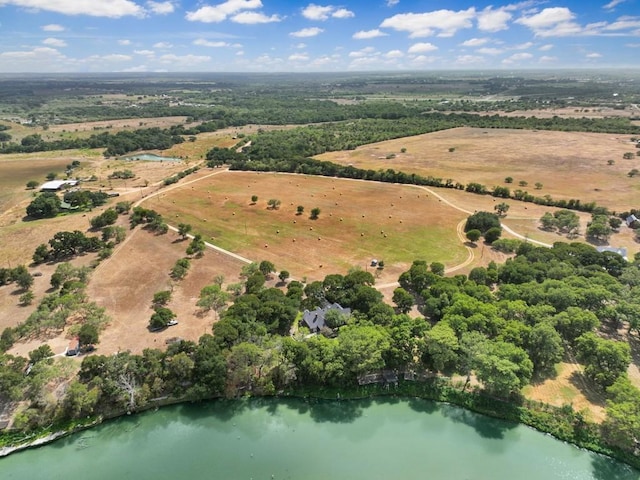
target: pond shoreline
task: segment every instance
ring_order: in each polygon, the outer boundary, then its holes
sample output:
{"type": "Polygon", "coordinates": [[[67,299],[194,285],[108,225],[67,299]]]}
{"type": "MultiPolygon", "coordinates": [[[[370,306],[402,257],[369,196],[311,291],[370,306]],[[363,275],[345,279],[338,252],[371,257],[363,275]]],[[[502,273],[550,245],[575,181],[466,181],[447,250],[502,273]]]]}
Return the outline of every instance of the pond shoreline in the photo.
{"type": "MultiPolygon", "coordinates": [[[[640,458],[606,446],[600,436],[589,435],[582,439],[566,434],[574,431],[562,428],[572,424],[571,420],[576,418],[576,412],[538,403],[539,411],[531,407],[535,404],[521,405],[472,392],[461,391],[442,379],[434,379],[434,382],[402,382],[394,387],[387,385],[373,384],[350,389],[325,388],[303,389],[289,389],[272,396],[252,396],[257,397],[313,399],[338,402],[389,397],[398,398],[418,398],[439,403],[454,405],[479,414],[527,426],[578,448],[609,457],[633,467],[640,472],[640,458]]],[[[87,423],[76,422],[34,434],[34,440],[0,448],[0,458],[19,451],[42,446],[69,435],[86,430],[110,420],[127,415],[133,415],[161,407],[186,403],[197,403],[223,399],[225,397],[216,397],[197,399],[183,398],[164,398],[148,404],[134,412],[124,411],[114,411],[99,417],[94,417],[87,423]]],[[[598,432],[598,425],[585,422],[585,428],[592,432],[598,432]]]]}

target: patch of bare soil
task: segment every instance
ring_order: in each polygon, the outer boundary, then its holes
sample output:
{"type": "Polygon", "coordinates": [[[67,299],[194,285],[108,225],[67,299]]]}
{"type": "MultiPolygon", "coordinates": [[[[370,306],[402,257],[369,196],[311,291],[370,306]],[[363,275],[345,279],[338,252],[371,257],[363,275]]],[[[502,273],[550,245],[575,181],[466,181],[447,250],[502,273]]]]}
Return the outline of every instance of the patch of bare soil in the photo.
{"type": "Polygon", "coordinates": [[[587,410],[593,421],[600,422],[605,419],[604,398],[589,385],[584,377],[578,364],[564,362],[558,365],[557,377],[525,387],[524,393],[527,398],[560,407],[569,404],[577,411],[587,410]]]}
{"type": "Polygon", "coordinates": [[[134,353],[141,353],[143,349],[149,347],[164,348],[167,339],[174,337],[196,341],[203,333],[210,333],[216,313],[201,315],[196,305],[201,287],[213,283],[215,275],[224,275],[226,284],[239,281],[239,272],[244,263],[209,249],[202,258],[191,260],[191,269],[184,280],[172,281],[168,274],[177,259],[184,257],[188,241],[183,241],[173,232],[158,236],[137,228],[111,258],[101,264],[94,273],[87,291],[89,297],[105,308],[112,319],[111,325],[102,333],[98,353],[107,354],[128,350],[134,353]],[[178,314],[178,324],[159,332],[149,332],[147,326],[152,313],[151,303],[154,293],[162,290],[173,290],[172,298],[167,306],[178,314]]]}

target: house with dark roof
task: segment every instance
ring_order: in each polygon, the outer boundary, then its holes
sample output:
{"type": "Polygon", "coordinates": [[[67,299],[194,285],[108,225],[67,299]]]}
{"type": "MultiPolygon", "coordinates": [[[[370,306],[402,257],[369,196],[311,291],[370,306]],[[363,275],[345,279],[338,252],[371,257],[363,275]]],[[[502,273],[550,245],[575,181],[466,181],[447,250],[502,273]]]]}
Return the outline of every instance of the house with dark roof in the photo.
{"type": "Polygon", "coordinates": [[[624,260],[628,260],[627,255],[627,249],[623,247],[622,247],[601,246],[597,247],[596,246],[597,251],[601,253],[604,252],[610,252],[615,253],[621,256],[624,260]]]}
{"type": "Polygon", "coordinates": [[[319,332],[322,328],[326,326],[325,321],[325,316],[328,311],[333,310],[337,310],[341,313],[347,315],[351,314],[350,308],[344,308],[336,302],[323,308],[318,307],[312,311],[306,310],[303,312],[302,323],[306,325],[313,333],[319,332]]]}

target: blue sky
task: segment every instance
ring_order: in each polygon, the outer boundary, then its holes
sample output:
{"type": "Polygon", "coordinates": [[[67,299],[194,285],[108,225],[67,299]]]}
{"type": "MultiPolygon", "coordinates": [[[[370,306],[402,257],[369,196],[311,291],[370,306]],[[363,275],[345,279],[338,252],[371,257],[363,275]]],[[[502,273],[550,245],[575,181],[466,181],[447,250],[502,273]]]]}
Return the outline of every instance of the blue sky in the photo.
{"type": "Polygon", "coordinates": [[[524,1],[515,3],[420,0],[356,0],[308,3],[279,0],[167,0],[0,0],[0,72],[137,72],[172,71],[282,72],[473,69],[587,68],[640,67],[640,0],[524,1]]]}

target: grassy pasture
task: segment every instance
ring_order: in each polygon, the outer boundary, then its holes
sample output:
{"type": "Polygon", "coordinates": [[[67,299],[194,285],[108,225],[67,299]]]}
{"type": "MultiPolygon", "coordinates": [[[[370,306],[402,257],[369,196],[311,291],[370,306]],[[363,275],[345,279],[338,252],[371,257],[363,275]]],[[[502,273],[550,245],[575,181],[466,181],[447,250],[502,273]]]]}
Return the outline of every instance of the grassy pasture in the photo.
{"type": "Polygon", "coordinates": [[[48,158],[44,156],[33,154],[26,155],[15,155],[10,158],[3,158],[0,155],[0,213],[4,212],[10,208],[15,204],[31,198],[33,192],[26,189],[25,185],[30,180],[35,180],[41,183],[46,182],[46,175],[50,172],[58,173],[61,178],[66,165],[72,162],[69,157],[63,158],[48,158]]]}
{"type": "Polygon", "coordinates": [[[317,158],[369,169],[391,169],[451,179],[462,183],[477,182],[492,188],[497,185],[509,186],[512,190],[523,189],[537,196],[551,195],[555,199],[577,198],[584,202],[593,201],[620,212],[636,206],[640,191],[640,177],[631,178],[626,175],[631,169],[640,167],[640,156],[627,161],[622,158],[625,152],[635,152],[636,148],[629,136],[623,135],[565,132],[468,128],[464,127],[367,145],[354,150],[322,154],[317,158]],[[510,175],[514,183],[507,185],[503,180],[510,175]],[[540,190],[534,189],[537,182],[544,184],[540,190]],[[524,180],[529,184],[523,187],[518,184],[524,180]],[[608,160],[614,160],[614,165],[607,165],[608,160]],[[406,153],[401,153],[401,148],[406,148],[406,153]],[[387,159],[393,153],[395,158],[387,159]]]}
{"type": "Polygon", "coordinates": [[[353,266],[366,267],[373,258],[386,260],[385,277],[392,281],[415,259],[444,262],[448,267],[460,263],[466,258],[466,252],[456,233],[456,225],[466,217],[463,213],[446,206],[422,190],[411,187],[319,177],[241,172],[228,172],[145,201],[145,207],[155,209],[165,216],[170,224],[189,223],[210,242],[253,260],[269,259],[280,269],[287,269],[297,278],[319,279],[329,273],[342,272],[353,266]],[[271,197],[282,201],[279,210],[268,210],[267,202],[271,197]],[[322,209],[316,221],[308,217],[314,207],[322,209]],[[296,215],[297,205],[304,205],[304,214],[296,215]],[[260,197],[255,205],[251,201],[252,194],[260,197]]]}

